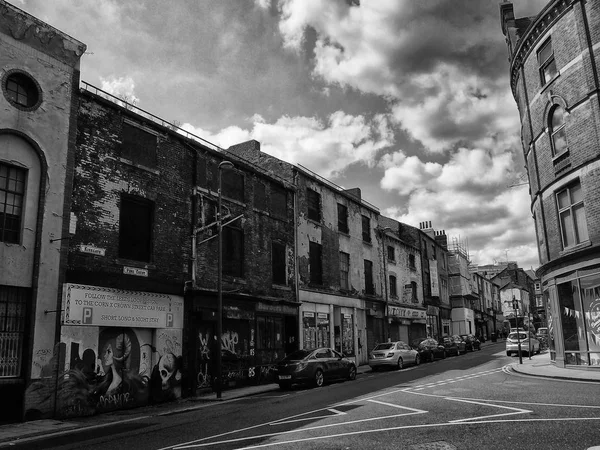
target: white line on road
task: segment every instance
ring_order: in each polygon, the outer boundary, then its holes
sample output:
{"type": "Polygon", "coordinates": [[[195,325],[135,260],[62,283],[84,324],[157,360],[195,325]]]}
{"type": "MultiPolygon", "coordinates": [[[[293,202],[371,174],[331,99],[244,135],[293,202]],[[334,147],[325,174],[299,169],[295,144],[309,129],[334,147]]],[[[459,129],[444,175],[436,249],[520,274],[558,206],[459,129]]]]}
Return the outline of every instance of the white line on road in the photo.
{"type": "Polygon", "coordinates": [[[531,413],[534,411],[504,406],[468,400],[449,397],[445,397],[446,400],[461,402],[480,405],[487,406],[491,406],[499,408],[508,409],[512,410],[514,412],[474,417],[470,418],[460,419],[450,421],[450,423],[456,423],[486,419],[494,417],[499,417],[511,415],[522,414],[527,413],[531,413]]]}
{"type": "Polygon", "coordinates": [[[371,402],[379,404],[397,408],[408,410],[414,412],[412,413],[408,413],[405,415],[414,414],[418,414],[427,413],[428,411],[421,410],[390,403],[380,401],[376,400],[369,400],[369,402],[371,402]]]}

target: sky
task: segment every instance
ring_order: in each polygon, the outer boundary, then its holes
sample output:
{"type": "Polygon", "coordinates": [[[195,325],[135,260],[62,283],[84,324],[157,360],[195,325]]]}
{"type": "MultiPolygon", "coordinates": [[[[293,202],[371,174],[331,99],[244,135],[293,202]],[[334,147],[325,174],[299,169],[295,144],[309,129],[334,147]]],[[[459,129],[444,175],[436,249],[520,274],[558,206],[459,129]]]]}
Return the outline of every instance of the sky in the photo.
{"type": "MultiPolygon", "coordinates": [[[[500,22],[499,0],[174,0],[10,0],[16,6],[87,45],[87,50],[81,59],[81,79],[130,102],[223,148],[252,139],[261,142],[261,150],[285,161],[301,165],[346,189],[360,187],[363,199],[378,207],[381,214],[419,228],[419,222],[430,221],[435,230],[445,230],[450,244],[459,243],[468,248],[472,263],[480,265],[516,261],[525,269],[540,267],[520,139],[520,118],[509,84],[508,53],[500,22]]],[[[515,17],[536,16],[549,0],[515,0],[515,17]]]]}

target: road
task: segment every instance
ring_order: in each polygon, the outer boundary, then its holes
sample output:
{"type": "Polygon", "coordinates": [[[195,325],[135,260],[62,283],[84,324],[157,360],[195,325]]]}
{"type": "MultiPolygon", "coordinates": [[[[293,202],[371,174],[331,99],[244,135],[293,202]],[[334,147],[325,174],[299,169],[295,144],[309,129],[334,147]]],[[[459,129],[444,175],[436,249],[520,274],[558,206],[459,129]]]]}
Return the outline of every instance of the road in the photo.
{"type": "MultiPolygon", "coordinates": [[[[508,364],[516,361],[516,357],[507,357],[500,343],[479,351],[402,370],[360,374],[354,382],[335,383],[319,389],[296,388],[289,392],[277,391],[225,402],[201,404],[194,410],[177,414],[151,415],[113,425],[34,442],[35,448],[46,449],[237,449],[241,448],[264,449],[444,449],[586,449],[600,444],[600,383],[587,383],[529,377],[510,372],[508,364]]],[[[10,448],[33,448],[30,443],[10,448]]]]}

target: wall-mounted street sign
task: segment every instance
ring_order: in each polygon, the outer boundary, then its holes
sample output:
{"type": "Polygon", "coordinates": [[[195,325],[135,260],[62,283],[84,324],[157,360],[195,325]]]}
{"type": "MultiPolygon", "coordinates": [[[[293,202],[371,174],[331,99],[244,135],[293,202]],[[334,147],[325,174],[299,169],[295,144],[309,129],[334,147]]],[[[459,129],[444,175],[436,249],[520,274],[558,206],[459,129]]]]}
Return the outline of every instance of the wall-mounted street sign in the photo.
{"type": "Polygon", "coordinates": [[[79,247],[79,251],[85,253],[101,256],[105,256],[105,249],[103,248],[93,247],[95,246],[81,244],[79,247]]]}
{"type": "Polygon", "coordinates": [[[148,270],[146,269],[131,267],[124,266],[123,269],[123,273],[127,275],[131,275],[143,277],[148,277],[148,270]]]}

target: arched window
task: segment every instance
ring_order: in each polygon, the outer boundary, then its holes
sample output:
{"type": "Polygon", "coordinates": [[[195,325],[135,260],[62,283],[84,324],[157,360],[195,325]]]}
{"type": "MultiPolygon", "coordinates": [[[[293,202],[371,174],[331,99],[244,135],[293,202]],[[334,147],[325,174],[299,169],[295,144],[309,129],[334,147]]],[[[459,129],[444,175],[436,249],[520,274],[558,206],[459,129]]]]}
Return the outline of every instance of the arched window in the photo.
{"type": "Polygon", "coordinates": [[[565,125],[565,111],[561,106],[557,105],[551,110],[549,118],[549,124],[553,155],[555,156],[560,154],[567,150],[567,143],[565,125]]]}

